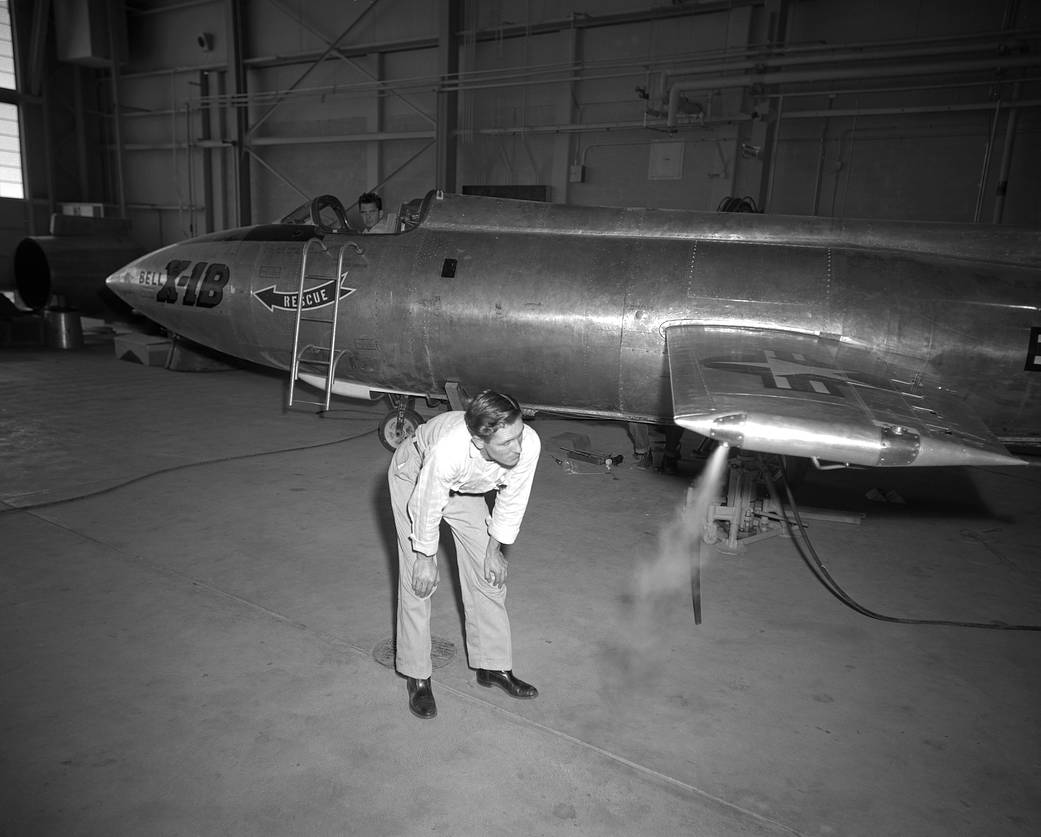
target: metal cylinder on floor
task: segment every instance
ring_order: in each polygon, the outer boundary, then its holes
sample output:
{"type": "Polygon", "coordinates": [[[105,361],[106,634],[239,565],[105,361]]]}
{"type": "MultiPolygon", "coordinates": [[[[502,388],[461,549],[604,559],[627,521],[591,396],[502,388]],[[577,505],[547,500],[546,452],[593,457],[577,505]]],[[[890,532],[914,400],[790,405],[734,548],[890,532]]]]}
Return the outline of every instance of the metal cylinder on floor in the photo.
{"type": "Polygon", "coordinates": [[[44,313],[46,340],[46,345],[50,348],[66,350],[80,348],[84,345],[81,318],[80,312],[74,309],[64,308],[47,308],[44,313]]]}
{"type": "Polygon", "coordinates": [[[31,237],[22,239],[15,249],[13,264],[14,278],[19,295],[26,306],[33,309],[42,309],[49,304],[73,308],[89,316],[125,315],[130,309],[106,288],[105,280],[108,275],[141,254],[141,248],[125,236],[99,235],[93,236],[76,235],[31,237]]]}

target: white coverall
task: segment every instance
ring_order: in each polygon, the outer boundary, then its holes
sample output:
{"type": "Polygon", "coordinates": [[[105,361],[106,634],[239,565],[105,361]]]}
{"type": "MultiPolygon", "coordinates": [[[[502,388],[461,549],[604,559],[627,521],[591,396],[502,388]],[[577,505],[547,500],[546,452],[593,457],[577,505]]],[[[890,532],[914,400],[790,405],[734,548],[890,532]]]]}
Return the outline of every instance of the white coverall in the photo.
{"type": "Polygon", "coordinates": [[[396,669],[403,676],[423,679],[431,677],[430,597],[420,598],[411,590],[416,551],[426,555],[436,555],[442,519],[451,527],[455,540],[465,618],[465,634],[470,667],[494,670],[512,670],[512,648],[505,587],[497,588],[484,579],[484,562],[490,535],[503,544],[514,543],[525,511],[540,451],[540,438],[527,424],[523,427],[520,461],[511,469],[486,459],[473,443],[461,410],[439,414],[418,428],[416,435],[402,443],[393,456],[388,472],[391,500],[397,534],[399,565],[396,652],[396,669]],[[491,514],[484,494],[497,489],[491,514]]]}

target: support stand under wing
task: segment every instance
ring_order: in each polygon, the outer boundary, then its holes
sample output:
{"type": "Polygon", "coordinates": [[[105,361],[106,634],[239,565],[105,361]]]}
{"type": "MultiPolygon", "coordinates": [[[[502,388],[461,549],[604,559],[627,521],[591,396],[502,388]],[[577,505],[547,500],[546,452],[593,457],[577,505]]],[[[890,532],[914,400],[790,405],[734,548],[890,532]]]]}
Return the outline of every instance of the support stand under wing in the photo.
{"type": "MultiPolygon", "coordinates": [[[[728,473],[721,502],[710,505],[703,537],[704,543],[721,544],[720,551],[732,554],[741,553],[749,544],[776,536],[786,537],[787,533],[783,524],[783,511],[765,488],[767,480],[776,479],[780,473],[770,474],[768,460],[756,455],[739,452],[728,461],[728,473]]],[[[863,514],[844,513],[812,508],[800,508],[800,516],[805,519],[818,520],[859,525],[863,514]]]]}
{"type": "MultiPolygon", "coordinates": [[[[758,455],[739,451],[728,460],[726,477],[718,502],[709,504],[701,536],[693,541],[691,559],[691,596],[695,624],[702,624],[701,587],[701,554],[706,545],[718,544],[717,550],[724,554],[736,555],[744,551],[750,544],[776,536],[788,537],[782,510],[767,492],[767,480],[776,479],[781,475],[770,472],[770,461],[758,455]]],[[[801,507],[799,513],[801,518],[859,525],[864,515],[801,507]]],[[[692,513],[697,513],[696,483],[687,488],[685,507],[692,513]]]]}

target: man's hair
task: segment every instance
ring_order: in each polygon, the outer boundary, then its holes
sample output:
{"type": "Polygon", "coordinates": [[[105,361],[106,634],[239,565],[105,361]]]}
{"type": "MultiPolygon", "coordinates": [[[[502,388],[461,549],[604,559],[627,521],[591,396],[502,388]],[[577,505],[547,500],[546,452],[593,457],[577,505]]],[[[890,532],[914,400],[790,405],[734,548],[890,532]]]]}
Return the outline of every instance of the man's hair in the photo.
{"type": "Polygon", "coordinates": [[[374,192],[366,192],[359,197],[357,202],[360,210],[361,205],[367,203],[375,204],[378,210],[382,210],[382,198],[374,192]]]}
{"type": "Polygon", "coordinates": [[[484,390],[474,397],[470,402],[465,414],[465,423],[471,435],[484,439],[488,439],[503,426],[510,424],[523,414],[515,398],[490,390],[484,390]]]}

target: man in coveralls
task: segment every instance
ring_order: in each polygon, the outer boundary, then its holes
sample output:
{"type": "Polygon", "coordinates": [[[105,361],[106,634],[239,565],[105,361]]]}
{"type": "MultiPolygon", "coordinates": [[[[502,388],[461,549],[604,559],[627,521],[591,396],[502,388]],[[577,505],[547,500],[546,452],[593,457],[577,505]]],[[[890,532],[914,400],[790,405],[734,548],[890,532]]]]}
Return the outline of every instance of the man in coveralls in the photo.
{"type": "Polygon", "coordinates": [[[514,543],[525,512],[540,451],[540,439],[534,430],[524,424],[519,404],[511,397],[487,389],[474,397],[466,411],[450,411],[433,417],[397,448],[388,473],[398,544],[399,570],[396,647],[396,668],[407,680],[410,711],[421,719],[435,718],[437,710],[431,687],[430,599],[439,581],[437,558],[440,521],[448,522],[454,536],[465,616],[465,631],[468,659],[480,686],[498,686],[515,698],[535,698],[538,689],[514,676],[510,627],[505,604],[508,564],[501,546],[514,543]],[[491,514],[485,495],[495,490],[491,514]]]}

